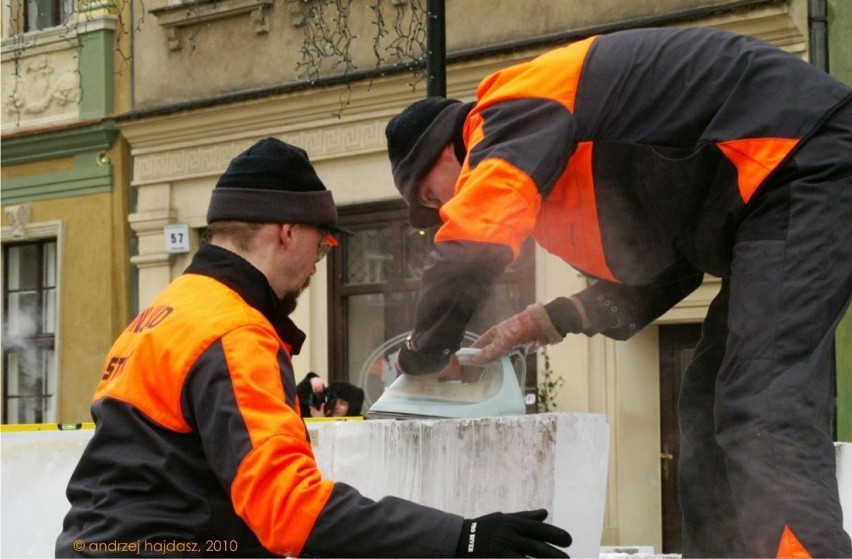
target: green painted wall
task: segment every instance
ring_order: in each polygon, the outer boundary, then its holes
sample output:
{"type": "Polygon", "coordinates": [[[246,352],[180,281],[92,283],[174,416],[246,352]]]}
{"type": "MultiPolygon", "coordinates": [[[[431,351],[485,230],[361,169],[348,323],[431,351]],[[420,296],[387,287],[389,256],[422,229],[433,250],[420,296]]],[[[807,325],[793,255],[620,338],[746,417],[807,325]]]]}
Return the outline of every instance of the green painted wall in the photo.
{"type": "Polygon", "coordinates": [[[848,0],[827,0],[827,8],[829,44],[829,72],[852,87],[852,3],[848,0]]]}
{"type": "MultiPolygon", "coordinates": [[[[847,84],[852,85],[852,3],[848,0],[827,0],[827,7],[829,47],[829,70],[831,74],[847,84]]],[[[852,442],[852,308],[850,308],[837,330],[836,339],[837,369],[837,439],[841,441],[852,442]]]]}
{"type": "Polygon", "coordinates": [[[114,102],[113,54],[114,46],[114,32],[106,30],[80,34],[81,55],[80,60],[80,119],[87,119],[107,116],[113,112],[114,102]]]}

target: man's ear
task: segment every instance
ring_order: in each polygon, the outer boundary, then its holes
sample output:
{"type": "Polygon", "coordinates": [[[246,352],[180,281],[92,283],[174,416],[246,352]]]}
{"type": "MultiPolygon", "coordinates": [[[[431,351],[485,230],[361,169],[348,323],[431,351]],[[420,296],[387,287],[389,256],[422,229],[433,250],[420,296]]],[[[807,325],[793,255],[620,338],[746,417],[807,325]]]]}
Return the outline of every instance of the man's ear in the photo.
{"type": "Polygon", "coordinates": [[[279,225],[278,236],[279,236],[279,240],[284,247],[288,248],[293,241],[293,237],[295,228],[293,224],[284,223],[279,225]]]}
{"type": "Polygon", "coordinates": [[[439,159],[443,160],[445,159],[449,159],[453,161],[457,161],[457,160],[453,143],[448,143],[442,150],[439,155],[439,159]]]}

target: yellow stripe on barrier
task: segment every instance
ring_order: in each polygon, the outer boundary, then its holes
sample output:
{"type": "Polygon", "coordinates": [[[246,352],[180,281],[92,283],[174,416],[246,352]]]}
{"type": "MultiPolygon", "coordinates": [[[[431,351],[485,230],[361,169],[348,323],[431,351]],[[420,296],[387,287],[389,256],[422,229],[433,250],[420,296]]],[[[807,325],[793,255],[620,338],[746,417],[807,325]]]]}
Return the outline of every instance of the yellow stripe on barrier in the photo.
{"type": "Polygon", "coordinates": [[[361,416],[336,416],[334,417],[316,417],[304,418],[304,421],[309,424],[312,423],[317,423],[339,421],[363,421],[365,417],[361,416]]]}
{"type": "MultiPolygon", "coordinates": [[[[6,424],[0,425],[0,433],[15,432],[54,431],[64,431],[86,429],[94,429],[96,425],[92,422],[84,422],[82,423],[54,423],[32,424],[6,424]]],[[[335,421],[362,421],[365,419],[361,416],[348,416],[344,417],[305,418],[305,423],[317,423],[335,421]]]]}
{"type": "Polygon", "coordinates": [[[93,422],[84,422],[82,423],[55,423],[33,424],[8,424],[0,425],[0,433],[15,432],[52,431],[65,431],[87,429],[94,429],[95,426],[93,422]]]}

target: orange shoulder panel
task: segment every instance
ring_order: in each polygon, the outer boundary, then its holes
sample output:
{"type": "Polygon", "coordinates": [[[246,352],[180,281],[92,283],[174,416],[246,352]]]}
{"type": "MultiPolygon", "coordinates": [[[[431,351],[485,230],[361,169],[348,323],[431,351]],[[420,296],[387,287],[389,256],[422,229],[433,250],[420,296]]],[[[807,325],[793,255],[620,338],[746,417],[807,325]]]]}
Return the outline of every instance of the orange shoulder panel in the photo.
{"type": "Polygon", "coordinates": [[[533,235],[537,242],[548,251],[560,257],[576,269],[599,278],[618,283],[613,273],[606,262],[597,209],[592,168],[593,142],[580,142],[556,187],[543,204],[533,235]]]}
{"type": "Polygon", "coordinates": [[[248,323],[259,318],[261,313],[250,316],[245,312],[247,308],[239,296],[222,284],[205,276],[189,274],[179,277],[160,293],[150,306],[135,318],[114,343],[104,362],[101,378],[92,400],[109,397],[129,403],[157,423],[176,432],[186,433],[192,431],[183,417],[180,399],[186,376],[200,354],[225,332],[239,324],[248,323]],[[234,299],[236,305],[224,305],[221,310],[211,309],[209,303],[212,298],[223,300],[234,299]],[[203,311],[203,317],[194,315],[203,311]]]}
{"type": "Polygon", "coordinates": [[[738,177],[738,186],[743,202],[748,203],[754,193],[770,173],[775,170],[778,166],[798,144],[799,140],[784,138],[756,138],[754,139],[742,139],[723,142],[718,142],[718,147],[737,169],[738,177]]]}
{"type": "Polygon", "coordinates": [[[477,103],[474,112],[498,102],[515,98],[529,97],[531,92],[535,92],[536,97],[550,99],[560,103],[573,112],[574,108],[577,86],[585,59],[589,49],[598,36],[594,36],[547,52],[527,62],[517,64],[493,73],[480,82],[477,93],[477,103]],[[559,72],[554,72],[552,68],[559,68],[559,72]]]}
{"type": "Polygon", "coordinates": [[[461,187],[453,198],[443,205],[440,210],[445,224],[436,232],[435,241],[439,242],[459,240],[487,242],[509,246],[516,258],[519,253],[521,244],[530,235],[542,200],[536,186],[529,176],[502,159],[488,159],[479,164],[474,172],[463,173],[459,181],[461,187]]]}
{"type": "Polygon", "coordinates": [[[793,533],[789,526],[785,526],[781,538],[776,556],[778,558],[811,558],[811,555],[800,542],[793,533]]]}

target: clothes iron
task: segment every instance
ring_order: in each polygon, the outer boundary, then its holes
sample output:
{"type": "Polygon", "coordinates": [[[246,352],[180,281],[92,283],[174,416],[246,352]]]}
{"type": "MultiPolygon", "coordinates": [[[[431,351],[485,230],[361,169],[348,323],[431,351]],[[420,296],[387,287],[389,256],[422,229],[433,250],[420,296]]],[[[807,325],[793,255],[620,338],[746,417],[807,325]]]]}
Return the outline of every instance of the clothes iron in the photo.
{"type": "MultiPolygon", "coordinates": [[[[423,377],[401,374],[386,387],[380,397],[371,405],[366,413],[367,418],[474,418],[511,415],[523,415],[526,411],[523,392],[526,369],[526,365],[522,355],[518,353],[507,355],[484,366],[475,366],[470,363],[470,357],[480,350],[462,347],[456,354],[462,367],[462,378],[452,379],[430,376],[423,377]]],[[[398,347],[394,350],[386,346],[392,342],[398,346],[406,336],[395,338],[376,350],[373,355],[382,356],[386,359],[395,359],[398,354],[398,347]]],[[[364,367],[374,367],[372,355],[364,367]]]]}

